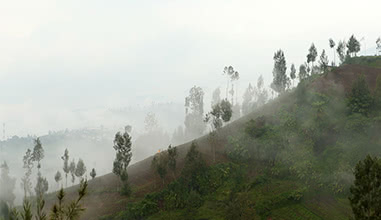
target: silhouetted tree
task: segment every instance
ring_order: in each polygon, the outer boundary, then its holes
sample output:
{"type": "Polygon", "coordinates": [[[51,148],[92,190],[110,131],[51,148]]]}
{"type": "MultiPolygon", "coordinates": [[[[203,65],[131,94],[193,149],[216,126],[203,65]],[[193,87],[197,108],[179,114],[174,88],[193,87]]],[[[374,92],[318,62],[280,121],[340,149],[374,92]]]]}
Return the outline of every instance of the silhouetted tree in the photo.
{"type": "Polygon", "coordinates": [[[168,167],[172,172],[174,178],[175,180],[176,174],[176,170],[177,160],[176,160],[178,155],[177,153],[177,149],[176,147],[172,147],[170,144],[167,150],[168,154],[168,167]]]}
{"type": "Polygon", "coordinates": [[[356,166],[354,171],[355,179],[354,184],[350,188],[350,195],[349,199],[352,210],[356,220],[371,219],[380,219],[381,213],[381,192],[380,188],[381,182],[381,159],[368,155],[363,161],[359,161],[356,166]]]}
{"type": "Polygon", "coordinates": [[[38,172],[37,175],[37,182],[35,188],[35,192],[37,197],[39,196],[43,196],[47,192],[49,188],[49,184],[46,178],[42,176],[41,172],[38,172]]]}
{"type": "Polygon", "coordinates": [[[131,141],[131,137],[126,130],[123,134],[120,132],[116,133],[114,140],[114,144],[113,148],[115,149],[116,153],[116,157],[113,163],[113,173],[117,175],[121,180],[123,183],[123,187],[121,191],[121,193],[125,195],[129,195],[130,193],[130,188],[128,184],[128,176],[127,169],[132,157],[131,147],[132,147],[131,141]]]}
{"type": "Polygon", "coordinates": [[[239,73],[237,71],[236,72],[232,66],[225,66],[223,72],[224,76],[225,74],[227,78],[226,97],[224,98],[228,99],[229,87],[229,82],[236,78],[239,78],[239,73]]]}
{"type": "Polygon", "coordinates": [[[337,51],[340,61],[342,64],[345,60],[346,56],[346,45],[345,41],[339,41],[339,43],[338,43],[336,51],[337,51]]]}
{"type": "Polygon", "coordinates": [[[353,36],[355,35],[352,35],[349,40],[346,46],[347,46],[349,55],[353,57],[353,56],[357,56],[357,54],[360,50],[360,42],[353,36]]]}
{"type": "Polygon", "coordinates": [[[308,78],[307,66],[305,64],[301,64],[299,68],[299,81],[301,82],[306,79],[308,78]]]}
{"type": "Polygon", "coordinates": [[[379,37],[376,41],[376,49],[378,50],[378,54],[381,54],[381,37],[379,37]]]}
{"type": "Polygon", "coordinates": [[[296,69],[294,64],[292,64],[290,68],[290,77],[292,81],[293,86],[294,85],[294,81],[296,77],[296,69]]]}
{"type": "Polygon", "coordinates": [[[288,83],[289,83],[289,79],[286,74],[287,67],[286,66],[286,62],[285,58],[284,53],[282,50],[278,50],[274,55],[273,60],[274,58],[273,77],[273,83],[272,81],[271,87],[275,92],[279,93],[283,93],[287,87],[288,83]]]}
{"type": "Polygon", "coordinates": [[[320,67],[320,68],[324,73],[327,70],[328,66],[329,63],[328,58],[326,54],[324,48],[321,54],[319,63],[320,67]]]}
{"type": "Polygon", "coordinates": [[[75,173],[76,177],[80,178],[81,181],[83,178],[83,176],[86,172],[86,167],[82,159],[79,159],[76,166],[75,173]]]}
{"type": "Polygon", "coordinates": [[[61,172],[57,171],[54,177],[58,187],[59,187],[59,183],[62,179],[62,177],[61,172]]]}
{"type": "Polygon", "coordinates": [[[37,167],[38,171],[40,170],[41,166],[40,161],[41,163],[41,161],[44,157],[44,150],[42,146],[41,142],[39,138],[38,138],[34,140],[35,145],[33,151],[33,157],[32,155],[33,161],[37,162],[37,167]]]}
{"type": "Polygon", "coordinates": [[[73,159],[70,164],[69,166],[69,170],[72,178],[71,180],[72,184],[73,185],[75,181],[75,176],[76,164],[74,159],[73,159]]]}
{"type": "Polygon", "coordinates": [[[64,163],[63,166],[63,170],[65,174],[66,186],[67,188],[67,182],[68,174],[70,173],[69,160],[69,153],[67,149],[65,149],[64,155],[60,158],[62,159],[64,163]]]}
{"type": "Polygon", "coordinates": [[[333,50],[333,54],[334,62],[333,60],[333,65],[334,67],[336,62],[335,59],[336,55],[335,54],[335,49],[334,48],[336,44],[333,39],[329,39],[329,44],[330,48],[333,50]]]}
{"type": "Polygon", "coordinates": [[[90,175],[92,178],[93,180],[95,178],[97,174],[95,169],[93,168],[91,172],[90,171],[90,175]]]}
{"type": "Polygon", "coordinates": [[[317,50],[314,44],[312,42],[312,44],[309,49],[309,53],[307,55],[307,62],[308,64],[311,63],[311,70],[313,69],[314,63],[318,55],[317,50]]]}

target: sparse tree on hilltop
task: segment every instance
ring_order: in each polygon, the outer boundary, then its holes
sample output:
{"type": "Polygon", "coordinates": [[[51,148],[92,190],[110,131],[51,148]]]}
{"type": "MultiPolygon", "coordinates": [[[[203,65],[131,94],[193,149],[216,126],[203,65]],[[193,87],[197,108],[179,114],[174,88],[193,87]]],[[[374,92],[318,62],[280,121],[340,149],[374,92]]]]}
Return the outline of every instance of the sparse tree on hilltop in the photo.
{"type": "Polygon", "coordinates": [[[229,87],[229,82],[232,81],[237,78],[238,80],[239,76],[239,73],[237,71],[236,72],[232,66],[225,66],[223,71],[223,75],[226,75],[227,79],[226,96],[225,98],[228,99],[229,87]]]}
{"type": "Polygon", "coordinates": [[[360,50],[361,49],[360,46],[360,42],[353,36],[355,35],[352,35],[349,40],[346,46],[347,46],[348,52],[351,57],[356,56],[357,56],[357,54],[360,50]]]}
{"type": "Polygon", "coordinates": [[[333,50],[333,54],[334,62],[333,60],[333,65],[334,67],[336,62],[335,59],[336,55],[335,54],[335,49],[334,48],[336,44],[332,38],[330,39],[329,40],[329,44],[330,48],[333,50]]]}
{"type": "Polygon", "coordinates": [[[308,76],[307,65],[305,64],[301,64],[299,68],[299,81],[301,82],[308,78],[308,76]]]}
{"type": "Polygon", "coordinates": [[[339,43],[338,43],[336,51],[337,51],[341,64],[344,63],[346,56],[346,45],[345,41],[339,41],[339,43]]]}
{"type": "Polygon", "coordinates": [[[381,37],[379,37],[376,41],[376,49],[378,50],[378,54],[381,54],[381,37]]]}
{"type": "Polygon", "coordinates": [[[312,44],[309,49],[309,52],[307,56],[307,63],[311,63],[311,65],[310,69],[312,70],[314,65],[314,61],[315,62],[318,55],[317,50],[314,44],[312,42],[312,44]]]}
{"type": "Polygon", "coordinates": [[[286,64],[284,53],[282,50],[278,50],[274,55],[273,59],[274,59],[273,77],[273,81],[271,85],[271,88],[276,92],[282,94],[286,89],[290,79],[287,77],[286,72],[287,69],[286,64]]]}
{"type": "Polygon", "coordinates": [[[328,66],[329,63],[328,58],[326,54],[324,48],[321,54],[319,63],[320,67],[320,68],[324,73],[327,70],[328,66]]]}
{"type": "Polygon", "coordinates": [[[90,173],[90,175],[92,178],[93,180],[95,178],[97,174],[95,169],[94,167],[90,173]]]}

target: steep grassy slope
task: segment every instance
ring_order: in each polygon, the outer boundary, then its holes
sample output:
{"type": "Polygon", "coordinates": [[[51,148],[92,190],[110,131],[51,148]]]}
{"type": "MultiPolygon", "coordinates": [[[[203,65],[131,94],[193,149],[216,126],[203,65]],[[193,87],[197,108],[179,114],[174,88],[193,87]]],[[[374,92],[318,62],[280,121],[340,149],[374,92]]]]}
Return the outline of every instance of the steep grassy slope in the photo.
{"type": "MultiPolygon", "coordinates": [[[[375,89],[377,76],[381,75],[381,69],[359,65],[350,64],[335,69],[331,72],[321,76],[315,76],[291,92],[283,95],[267,104],[260,109],[229,124],[219,131],[219,144],[217,150],[217,163],[213,165],[210,145],[207,136],[196,140],[198,148],[209,167],[204,171],[215,183],[209,191],[192,194],[200,203],[191,208],[165,208],[169,202],[165,199],[168,193],[175,192],[181,179],[163,187],[150,168],[152,157],[148,158],[133,165],[129,169],[130,180],[133,187],[132,197],[122,197],[117,193],[118,179],[112,174],[96,178],[89,183],[90,192],[83,203],[87,209],[82,219],[112,219],[118,215],[123,217],[127,215],[126,207],[131,207],[135,204],[151,204],[156,211],[144,217],[152,219],[225,219],[236,210],[245,206],[241,212],[246,214],[240,219],[346,219],[351,215],[347,199],[348,187],[352,180],[351,170],[356,162],[368,153],[381,154],[381,141],[377,133],[380,123],[378,111],[366,116],[348,114],[345,98],[358,75],[364,74],[371,90],[375,89]],[[152,196],[144,199],[148,193],[152,196]],[[243,173],[237,177],[236,173],[243,173]]],[[[191,142],[178,146],[180,154],[178,176],[180,175],[186,153],[190,149],[191,142]]],[[[75,187],[68,189],[68,197],[74,198],[75,187]]],[[[166,180],[167,184],[173,181],[169,175],[166,180]]],[[[209,183],[199,182],[210,188],[209,183]]],[[[49,199],[50,205],[53,198],[52,194],[49,199]]]]}

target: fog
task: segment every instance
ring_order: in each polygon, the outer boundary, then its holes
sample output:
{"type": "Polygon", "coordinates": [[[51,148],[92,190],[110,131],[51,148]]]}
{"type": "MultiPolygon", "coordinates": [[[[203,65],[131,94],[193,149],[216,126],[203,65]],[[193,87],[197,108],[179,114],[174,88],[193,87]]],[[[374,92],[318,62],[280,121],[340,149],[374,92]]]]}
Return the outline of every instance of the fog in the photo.
{"type": "Polygon", "coordinates": [[[143,125],[147,113],[154,113],[158,122],[160,145],[155,141],[140,144],[148,147],[135,150],[133,163],[172,143],[172,133],[180,126],[184,126],[185,111],[184,100],[192,86],[200,86],[204,91],[205,112],[209,110],[213,90],[219,86],[224,92],[226,80],[222,74],[224,66],[233,65],[241,75],[236,90],[239,103],[249,82],[255,84],[258,77],[263,75],[267,89],[272,79],[273,53],[281,47],[285,52],[288,68],[293,62],[297,66],[303,63],[309,47],[313,41],[320,52],[324,48],[332,61],[332,53],[328,45],[328,39],[343,40],[354,34],[359,37],[364,48],[360,54],[375,54],[375,39],[381,34],[371,21],[380,20],[380,0],[372,0],[362,3],[350,0],[329,1],[325,0],[316,2],[312,13],[310,1],[295,0],[287,1],[203,1],[199,0],[188,2],[167,0],[158,2],[150,0],[137,2],[123,1],[49,1],[45,0],[29,1],[16,0],[1,3],[0,12],[0,122],[2,127],[0,147],[0,162],[7,161],[11,176],[16,177],[17,202],[21,202],[20,178],[23,172],[22,158],[28,148],[33,149],[33,139],[40,136],[45,152],[45,158],[42,162],[42,173],[48,178],[51,192],[57,188],[54,178],[55,171],[63,169],[61,157],[66,147],[70,153],[70,160],[82,158],[87,166],[87,174],[95,167],[99,176],[111,172],[115,153],[112,147],[114,134],[128,125],[133,127],[132,135],[134,142],[148,133],[143,125]]]}

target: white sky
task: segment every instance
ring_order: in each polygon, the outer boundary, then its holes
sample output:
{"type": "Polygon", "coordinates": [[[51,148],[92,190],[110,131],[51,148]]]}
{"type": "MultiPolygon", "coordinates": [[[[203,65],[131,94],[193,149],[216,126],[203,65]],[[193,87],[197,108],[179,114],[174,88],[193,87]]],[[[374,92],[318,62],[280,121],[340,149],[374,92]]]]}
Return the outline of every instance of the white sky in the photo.
{"type": "MultiPolygon", "coordinates": [[[[297,67],[304,62],[308,48],[313,41],[317,47],[319,54],[325,48],[329,56],[333,53],[328,47],[328,39],[348,39],[352,33],[359,38],[366,37],[361,43],[367,47],[366,54],[374,54],[375,40],[380,35],[381,7],[381,0],[322,0],[318,1],[300,0],[268,0],[264,1],[216,0],[198,0],[186,1],[164,0],[141,0],[137,1],[125,0],[64,0],[59,1],[47,0],[0,0],[0,122],[4,122],[11,128],[9,134],[42,134],[50,130],[81,127],[82,122],[73,114],[73,110],[84,109],[88,112],[100,108],[110,108],[155,102],[182,102],[189,88],[196,84],[202,86],[209,97],[214,88],[226,85],[221,71],[225,65],[232,65],[241,73],[240,86],[241,93],[249,82],[255,82],[260,73],[264,75],[266,84],[270,83],[272,75],[272,55],[279,48],[284,49],[288,65],[295,63],[297,67]]],[[[92,113],[86,118],[91,121],[92,113]]]]}

